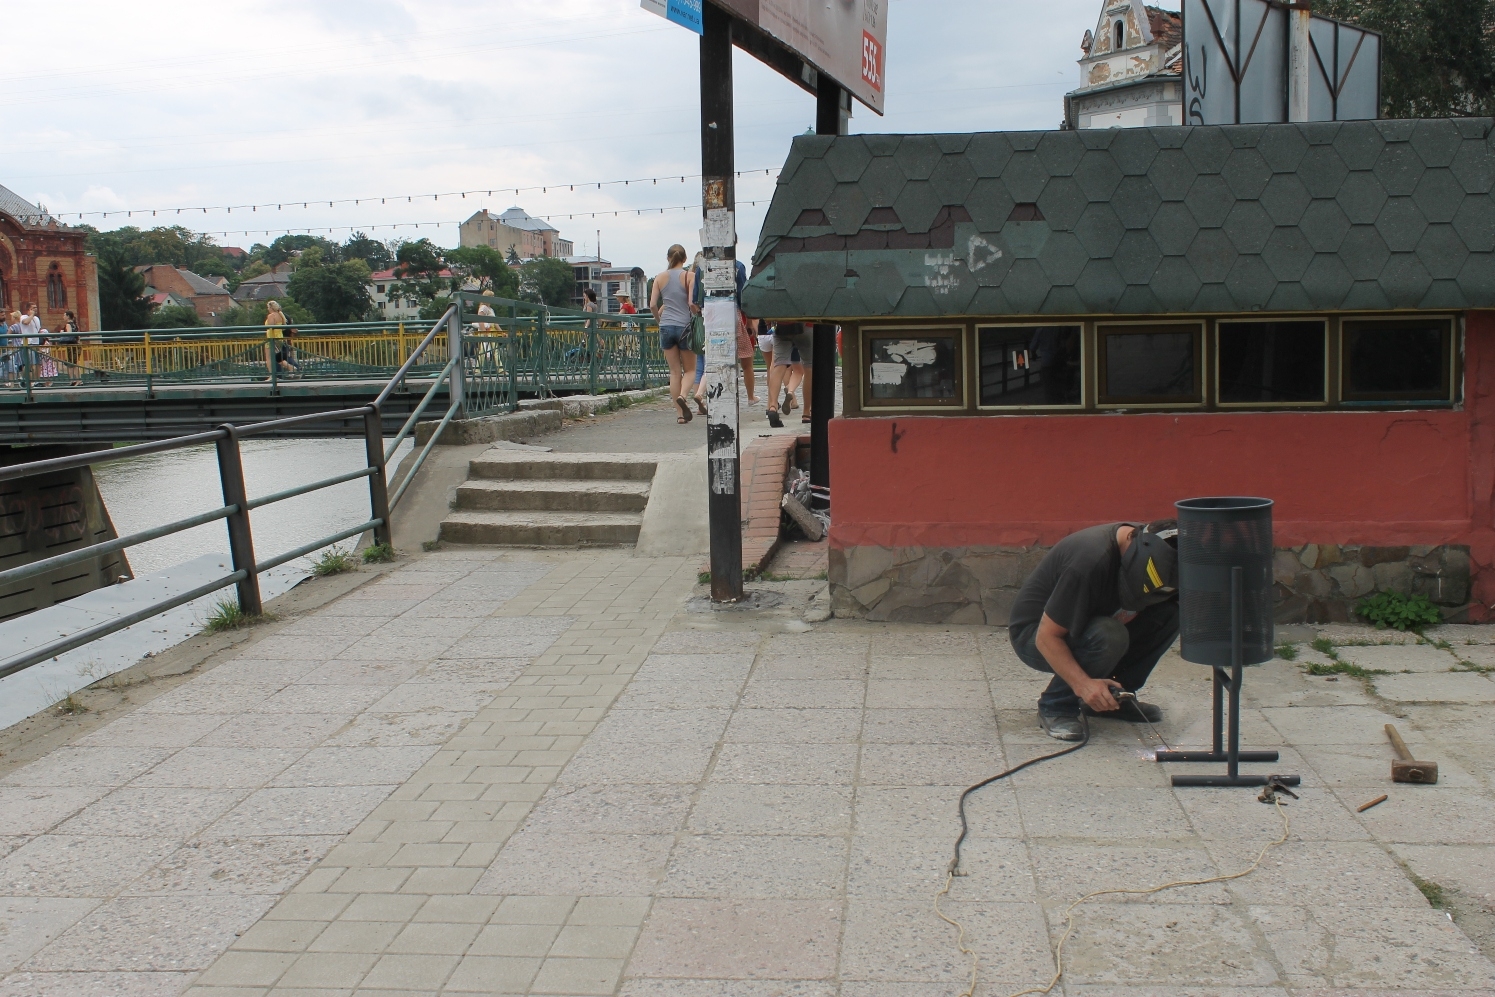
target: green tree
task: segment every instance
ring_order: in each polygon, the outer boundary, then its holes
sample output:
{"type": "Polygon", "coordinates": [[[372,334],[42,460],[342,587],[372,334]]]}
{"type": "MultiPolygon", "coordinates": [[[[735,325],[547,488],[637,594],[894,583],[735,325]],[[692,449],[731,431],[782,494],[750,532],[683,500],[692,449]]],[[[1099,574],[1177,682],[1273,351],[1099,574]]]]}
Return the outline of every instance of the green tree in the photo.
{"type": "Polygon", "coordinates": [[[519,282],[521,296],[527,300],[541,302],[553,306],[571,305],[576,285],[573,269],[565,260],[553,257],[538,257],[525,263],[520,267],[519,282]]]}
{"type": "Polygon", "coordinates": [[[1468,116],[1495,114],[1495,0],[1323,0],[1314,10],[1376,31],[1382,34],[1382,115],[1393,118],[1468,116]]]}
{"type": "Polygon", "coordinates": [[[343,246],[342,251],[344,260],[361,259],[367,263],[371,271],[377,271],[389,268],[394,258],[389,248],[382,242],[369,238],[364,232],[354,232],[343,246]]]}
{"type": "Polygon", "coordinates": [[[492,289],[497,296],[513,298],[517,295],[519,282],[517,274],[504,259],[502,254],[492,247],[480,245],[454,249],[446,252],[446,261],[459,281],[452,286],[461,286],[469,279],[477,282],[480,289],[492,289]]]}
{"type": "Polygon", "coordinates": [[[272,267],[262,259],[256,259],[245,266],[240,275],[240,281],[248,280],[254,277],[263,275],[272,271],[272,267]]]}
{"type": "MultiPolygon", "coordinates": [[[[228,326],[262,326],[268,310],[267,304],[263,302],[249,302],[233,306],[223,314],[223,325],[228,326]]],[[[307,325],[314,324],[316,320],[313,314],[297,302],[289,297],[283,297],[279,301],[288,323],[292,325],[307,325]]]]}
{"type": "Polygon", "coordinates": [[[201,326],[205,324],[194,308],[190,306],[176,305],[164,305],[155,310],[150,319],[149,324],[152,329],[186,328],[201,326]]]}
{"type": "MultiPolygon", "coordinates": [[[[388,287],[389,298],[400,297],[411,298],[420,302],[423,316],[427,306],[433,306],[435,299],[448,296],[453,286],[452,277],[442,275],[448,269],[440,248],[424,238],[403,243],[397,248],[394,273],[399,280],[388,287]]],[[[438,316],[446,307],[444,303],[436,312],[438,316]]]]}
{"type": "Polygon", "coordinates": [[[272,268],[292,258],[301,252],[312,247],[318,247],[322,252],[323,260],[327,262],[340,262],[342,258],[340,246],[322,237],[305,234],[279,236],[270,246],[265,249],[261,257],[272,268]]]}
{"type": "Polygon", "coordinates": [[[97,271],[98,275],[101,328],[107,330],[138,329],[146,327],[150,323],[152,308],[150,300],[144,296],[145,282],[143,275],[135,271],[127,259],[121,246],[106,244],[97,250],[97,271]]]}
{"type": "MultiPolygon", "coordinates": [[[[327,323],[362,320],[371,308],[371,301],[368,289],[368,279],[371,272],[367,263],[360,258],[345,262],[322,265],[301,266],[291,276],[287,288],[296,301],[310,310],[318,322],[327,323]]],[[[306,254],[314,253],[314,248],[306,250],[306,254]]]]}

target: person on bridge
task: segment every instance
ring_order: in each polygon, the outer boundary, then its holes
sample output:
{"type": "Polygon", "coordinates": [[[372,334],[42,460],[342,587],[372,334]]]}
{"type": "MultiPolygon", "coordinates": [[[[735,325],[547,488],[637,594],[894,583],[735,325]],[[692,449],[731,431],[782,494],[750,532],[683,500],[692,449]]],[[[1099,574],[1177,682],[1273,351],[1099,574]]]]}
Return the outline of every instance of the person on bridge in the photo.
{"type": "Polygon", "coordinates": [[[679,424],[689,423],[693,417],[688,400],[695,378],[695,355],[693,339],[693,276],[684,268],[688,256],[683,246],[675,243],[667,252],[668,269],[655,277],[649,308],[659,324],[661,347],[670,369],[670,393],[681,414],[676,418],[679,424]]]}
{"type": "Polygon", "coordinates": [[[1176,520],[1160,520],[1148,524],[1112,523],[1085,528],[1058,541],[1023,584],[1010,612],[1009,637],[1017,656],[1031,668],[1055,676],[1038,699],[1038,724],[1053,738],[1070,741],[1083,739],[1079,713],[1134,722],[1159,722],[1163,714],[1157,706],[1134,699],[1123,706],[1112,693],[1119,691],[1137,693],[1179,633],[1176,520]]]}
{"type": "Polygon", "coordinates": [[[284,329],[286,318],[278,302],[271,299],[267,304],[267,314],[264,321],[267,339],[265,350],[267,366],[267,379],[275,374],[280,352],[280,347],[284,337],[284,329]]]}

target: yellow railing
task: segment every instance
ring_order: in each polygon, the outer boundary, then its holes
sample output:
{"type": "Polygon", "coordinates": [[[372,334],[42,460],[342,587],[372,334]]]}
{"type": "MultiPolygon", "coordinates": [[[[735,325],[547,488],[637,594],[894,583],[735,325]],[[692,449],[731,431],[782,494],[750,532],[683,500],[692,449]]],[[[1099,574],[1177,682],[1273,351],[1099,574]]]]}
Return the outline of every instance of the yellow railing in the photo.
{"type": "MultiPolygon", "coordinates": [[[[242,373],[246,367],[265,367],[267,344],[287,342],[294,348],[297,362],[328,374],[354,375],[364,369],[385,370],[399,367],[421,341],[421,335],[401,333],[390,335],[356,335],[297,336],[284,341],[269,341],[264,337],[197,339],[164,339],[149,334],[134,342],[83,343],[69,346],[32,347],[36,363],[49,356],[58,366],[60,376],[68,377],[68,369],[80,367],[107,375],[168,377],[186,375],[209,377],[242,373]]],[[[448,358],[444,337],[432,342],[422,359],[422,365],[444,365],[448,358]]]]}

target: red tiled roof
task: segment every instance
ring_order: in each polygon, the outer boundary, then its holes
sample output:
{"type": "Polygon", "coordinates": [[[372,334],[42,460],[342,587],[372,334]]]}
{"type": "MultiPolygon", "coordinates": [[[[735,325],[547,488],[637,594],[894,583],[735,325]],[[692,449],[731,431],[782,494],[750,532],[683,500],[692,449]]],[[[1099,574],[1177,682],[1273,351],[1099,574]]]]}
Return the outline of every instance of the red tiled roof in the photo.
{"type": "Polygon", "coordinates": [[[1146,10],[1148,15],[1150,30],[1155,40],[1162,45],[1165,52],[1181,42],[1182,33],[1181,14],[1175,11],[1168,11],[1160,8],[1148,6],[1146,10]]]}

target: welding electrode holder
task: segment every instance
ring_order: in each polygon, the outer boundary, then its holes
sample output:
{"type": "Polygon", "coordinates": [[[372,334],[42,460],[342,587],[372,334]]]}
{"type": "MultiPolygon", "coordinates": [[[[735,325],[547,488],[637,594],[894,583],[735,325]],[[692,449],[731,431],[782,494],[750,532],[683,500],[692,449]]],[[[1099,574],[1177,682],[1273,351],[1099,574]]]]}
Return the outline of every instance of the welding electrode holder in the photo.
{"type": "Polygon", "coordinates": [[[1224,667],[1213,666],[1213,749],[1209,751],[1184,751],[1162,750],[1155,752],[1156,761],[1214,762],[1225,761],[1228,769],[1224,775],[1173,775],[1172,785],[1182,787],[1227,787],[1280,785],[1297,786],[1301,777],[1294,775],[1242,775],[1239,770],[1239,762],[1277,761],[1280,755],[1274,750],[1241,750],[1239,740],[1239,697],[1243,675],[1244,644],[1242,603],[1243,569],[1235,565],[1230,572],[1231,661],[1229,678],[1224,667]],[[1224,702],[1227,689],[1229,706],[1228,744],[1225,743],[1224,702]]]}

